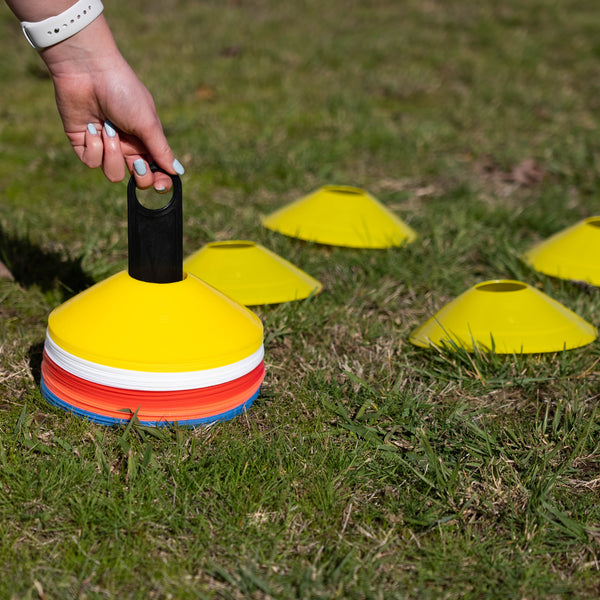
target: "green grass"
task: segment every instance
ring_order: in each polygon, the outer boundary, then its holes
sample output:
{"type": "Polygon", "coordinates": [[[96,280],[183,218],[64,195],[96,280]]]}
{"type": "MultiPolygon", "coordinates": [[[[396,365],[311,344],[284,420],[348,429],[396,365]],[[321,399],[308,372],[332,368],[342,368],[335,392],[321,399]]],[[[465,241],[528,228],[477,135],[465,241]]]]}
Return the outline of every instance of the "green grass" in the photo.
{"type": "Polygon", "coordinates": [[[98,427],[48,406],[39,393],[39,369],[48,313],[74,294],[126,266],[125,184],[111,184],[78,162],[62,133],[50,82],[7,9],[1,9],[0,102],[0,256],[12,268],[17,282],[0,282],[0,597],[13,600],[71,598],[448,598],[598,598],[599,485],[598,345],[549,355],[514,356],[414,348],[407,339],[413,329],[451,299],[479,281],[506,277],[528,281],[598,326],[599,290],[550,279],[526,267],[518,257],[534,243],[598,211],[599,9],[595,0],[466,2],[443,0],[159,2],[105,0],[106,11],[122,50],[154,95],[170,142],[184,165],[184,248],[186,255],[211,240],[250,239],[263,244],[322,281],[325,292],[308,301],[255,308],[264,323],[267,373],[262,393],[248,413],[229,422],[198,430],[98,427]],[[307,244],[262,229],[259,217],[327,183],[365,187],[415,229],[421,238],[406,248],[372,252],[307,244]],[[544,176],[527,184],[519,179],[518,166],[535,159],[544,176]]]}

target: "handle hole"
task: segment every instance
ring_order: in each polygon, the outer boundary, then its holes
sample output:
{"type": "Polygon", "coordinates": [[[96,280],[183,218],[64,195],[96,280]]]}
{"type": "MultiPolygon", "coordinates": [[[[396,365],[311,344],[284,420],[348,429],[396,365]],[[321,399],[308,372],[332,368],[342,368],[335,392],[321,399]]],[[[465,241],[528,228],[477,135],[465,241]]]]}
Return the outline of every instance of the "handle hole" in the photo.
{"type": "Polygon", "coordinates": [[[172,190],[162,194],[158,192],[151,187],[143,190],[139,189],[136,189],[136,196],[140,204],[144,207],[150,210],[158,210],[168,205],[172,196],[172,190]]]}

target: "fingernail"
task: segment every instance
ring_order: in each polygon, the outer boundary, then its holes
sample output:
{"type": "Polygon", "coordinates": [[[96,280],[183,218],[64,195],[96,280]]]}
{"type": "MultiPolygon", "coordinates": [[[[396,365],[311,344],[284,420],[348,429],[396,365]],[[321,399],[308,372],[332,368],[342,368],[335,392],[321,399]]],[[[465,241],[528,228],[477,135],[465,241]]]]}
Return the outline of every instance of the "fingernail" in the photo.
{"type": "Polygon", "coordinates": [[[111,121],[106,120],[104,124],[104,127],[106,132],[109,137],[115,137],[116,135],[116,131],[110,122],[111,121]]]}
{"type": "Polygon", "coordinates": [[[164,186],[159,186],[161,187],[156,187],[154,188],[156,192],[161,193],[161,194],[166,192],[166,187],[164,186]]]}
{"type": "Polygon", "coordinates": [[[143,176],[147,173],[147,169],[145,163],[143,159],[138,159],[134,161],[133,165],[136,172],[139,176],[143,176]]]}
{"type": "Polygon", "coordinates": [[[173,168],[178,175],[182,175],[185,173],[185,169],[177,159],[176,158],[173,162],[173,168]]]}
{"type": "Polygon", "coordinates": [[[87,126],[88,132],[93,135],[97,135],[97,130],[94,124],[92,123],[88,123],[87,126]]]}

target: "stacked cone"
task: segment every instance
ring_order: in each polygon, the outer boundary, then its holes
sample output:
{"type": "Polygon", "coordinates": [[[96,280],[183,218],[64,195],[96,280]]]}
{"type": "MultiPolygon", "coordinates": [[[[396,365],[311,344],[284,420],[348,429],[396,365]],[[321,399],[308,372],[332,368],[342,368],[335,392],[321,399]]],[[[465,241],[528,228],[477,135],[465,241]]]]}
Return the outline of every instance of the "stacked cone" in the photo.
{"type": "Polygon", "coordinates": [[[260,320],[251,311],[199,279],[182,271],[180,181],[174,177],[174,193],[170,203],[157,211],[146,209],[137,202],[133,179],[129,187],[129,269],[99,283],[60,306],[50,314],[42,364],[41,391],[48,402],[94,422],[108,425],[125,423],[135,416],[144,425],[155,426],[176,424],[194,426],[230,419],[247,409],[257,396],[264,377],[263,329],[260,320]]]}
{"type": "Polygon", "coordinates": [[[42,393],[49,402],[99,423],[114,424],[128,421],[134,413],[141,423],[149,425],[173,424],[196,425],[231,418],[249,407],[257,395],[264,375],[262,324],[254,314],[190,274],[179,282],[157,284],[136,280],[124,271],[75,297],[52,312],[49,319],[42,366],[42,393]]]}

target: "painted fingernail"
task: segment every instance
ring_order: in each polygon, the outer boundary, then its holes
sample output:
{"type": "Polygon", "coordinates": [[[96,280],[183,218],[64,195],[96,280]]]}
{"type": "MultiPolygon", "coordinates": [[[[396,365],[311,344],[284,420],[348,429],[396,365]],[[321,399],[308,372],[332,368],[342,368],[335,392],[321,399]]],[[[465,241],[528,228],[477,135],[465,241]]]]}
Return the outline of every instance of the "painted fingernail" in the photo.
{"type": "Polygon", "coordinates": [[[182,175],[185,173],[185,169],[177,159],[176,158],[173,162],[173,168],[178,175],[182,175]]]}
{"type": "Polygon", "coordinates": [[[116,135],[116,131],[110,121],[106,120],[104,124],[104,127],[106,132],[109,137],[115,137],[116,135]]]}
{"type": "Polygon", "coordinates": [[[166,192],[166,187],[164,186],[159,186],[154,188],[156,192],[157,192],[161,194],[166,192]]]}
{"type": "Polygon", "coordinates": [[[133,165],[136,172],[138,176],[143,176],[147,173],[147,169],[145,163],[143,159],[138,159],[134,161],[133,165]]]}
{"type": "Polygon", "coordinates": [[[88,123],[87,126],[88,132],[93,135],[97,135],[97,130],[94,124],[92,123],[88,123]]]}

